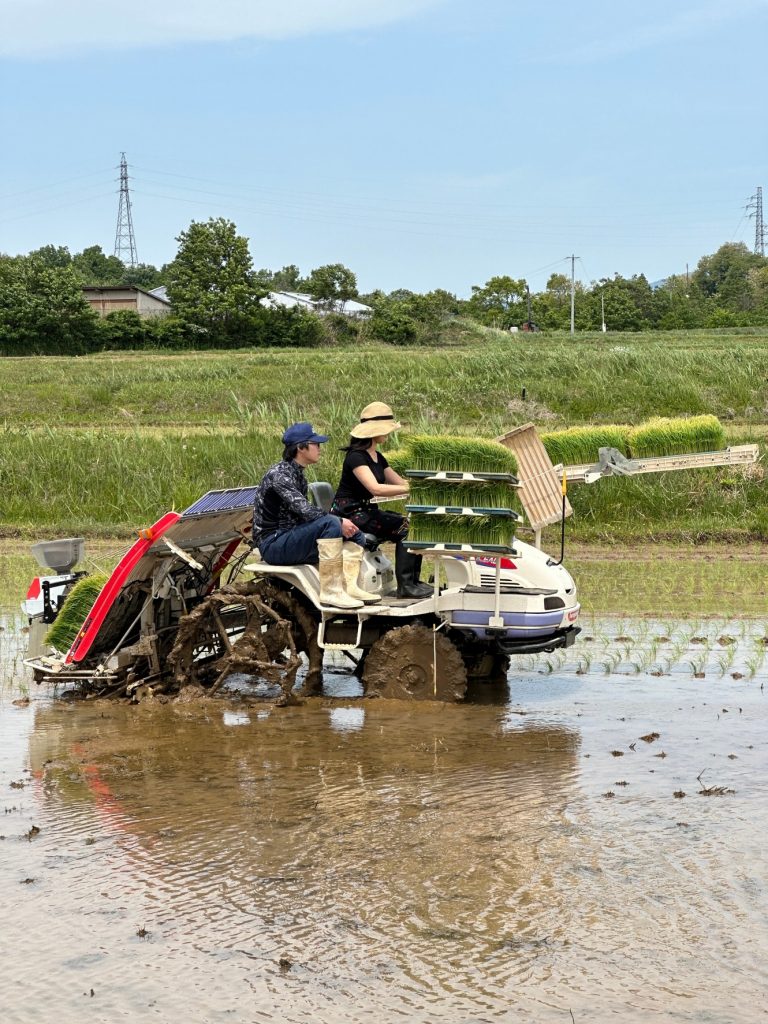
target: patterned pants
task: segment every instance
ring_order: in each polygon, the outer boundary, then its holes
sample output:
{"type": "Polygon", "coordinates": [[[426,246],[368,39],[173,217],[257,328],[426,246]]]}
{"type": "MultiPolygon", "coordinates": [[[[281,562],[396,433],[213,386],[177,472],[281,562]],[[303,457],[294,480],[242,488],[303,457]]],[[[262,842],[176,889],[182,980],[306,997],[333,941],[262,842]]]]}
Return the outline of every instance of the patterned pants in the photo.
{"type": "Polygon", "coordinates": [[[383,511],[376,505],[361,505],[353,500],[334,501],[332,508],[333,513],[349,519],[364,533],[374,534],[380,541],[390,541],[394,543],[405,539],[408,532],[408,520],[405,516],[395,513],[383,511]],[[351,506],[355,511],[347,511],[351,506]]]}

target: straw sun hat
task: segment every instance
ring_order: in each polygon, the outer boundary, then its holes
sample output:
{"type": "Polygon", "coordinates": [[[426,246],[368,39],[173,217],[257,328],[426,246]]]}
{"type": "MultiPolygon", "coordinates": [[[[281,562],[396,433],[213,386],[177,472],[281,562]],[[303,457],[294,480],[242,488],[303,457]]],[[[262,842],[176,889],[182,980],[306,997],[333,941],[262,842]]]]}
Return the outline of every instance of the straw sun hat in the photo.
{"type": "Polygon", "coordinates": [[[396,421],[392,409],[387,405],[381,402],[373,402],[364,408],[360,414],[360,422],[351,429],[351,437],[364,439],[387,435],[401,428],[401,423],[396,421]]]}

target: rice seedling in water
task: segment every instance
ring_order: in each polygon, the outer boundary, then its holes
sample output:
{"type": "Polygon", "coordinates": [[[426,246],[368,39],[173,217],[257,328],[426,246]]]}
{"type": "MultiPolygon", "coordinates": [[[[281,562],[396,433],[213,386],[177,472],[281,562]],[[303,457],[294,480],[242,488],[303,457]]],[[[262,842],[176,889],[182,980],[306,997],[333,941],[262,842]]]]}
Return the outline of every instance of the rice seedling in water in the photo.
{"type": "Polygon", "coordinates": [[[734,663],[736,652],[736,646],[732,646],[725,649],[725,651],[717,656],[716,660],[720,671],[720,676],[723,677],[730,669],[734,663]]]}
{"type": "Polygon", "coordinates": [[[708,658],[708,652],[705,650],[687,660],[686,663],[690,666],[691,674],[695,676],[699,676],[704,674],[708,658]]]}
{"type": "Polygon", "coordinates": [[[588,674],[590,670],[592,662],[592,658],[590,654],[586,653],[581,653],[576,664],[575,672],[579,675],[588,674]]]}
{"type": "Polygon", "coordinates": [[[615,671],[621,663],[622,657],[619,652],[613,651],[614,652],[609,652],[602,662],[603,668],[606,675],[608,675],[615,671]]]}

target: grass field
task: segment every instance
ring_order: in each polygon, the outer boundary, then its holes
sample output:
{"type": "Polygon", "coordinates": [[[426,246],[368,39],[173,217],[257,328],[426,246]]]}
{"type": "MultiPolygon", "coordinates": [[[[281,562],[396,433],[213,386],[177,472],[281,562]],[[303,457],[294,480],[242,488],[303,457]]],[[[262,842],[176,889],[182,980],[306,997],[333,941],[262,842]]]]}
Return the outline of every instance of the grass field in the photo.
{"type": "Polygon", "coordinates": [[[453,432],[459,427],[492,436],[530,418],[548,429],[585,423],[638,423],[650,417],[709,413],[742,425],[763,424],[767,418],[768,332],[751,334],[704,332],[627,335],[517,335],[456,323],[440,348],[398,348],[384,345],[312,350],[245,350],[237,352],[109,353],[77,358],[3,358],[0,385],[2,419],[13,425],[187,425],[256,424],[269,431],[299,411],[330,426],[346,424],[370,394],[385,396],[414,430],[453,432]]]}
{"type": "MultiPolygon", "coordinates": [[[[383,346],[293,351],[279,350],[189,353],[123,353],[74,358],[3,358],[0,385],[4,425],[0,439],[0,534],[23,536],[78,533],[94,536],[124,536],[173,507],[181,510],[207,489],[254,483],[279,455],[281,430],[292,420],[309,419],[332,436],[316,475],[337,481],[343,445],[362,405],[375,398],[389,402],[412,432],[470,434],[490,438],[531,420],[544,432],[588,424],[638,424],[651,417],[713,413],[724,422],[730,444],[765,439],[768,397],[768,333],[706,333],[649,335],[516,335],[455,323],[442,346],[409,350],[383,346]]],[[[750,477],[731,470],[712,470],[575,486],[568,492],[576,513],[568,528],[573,541],[609,544],[722,541],[747,542],[768,537],[768,500],[760,468],[750,477]]]]}

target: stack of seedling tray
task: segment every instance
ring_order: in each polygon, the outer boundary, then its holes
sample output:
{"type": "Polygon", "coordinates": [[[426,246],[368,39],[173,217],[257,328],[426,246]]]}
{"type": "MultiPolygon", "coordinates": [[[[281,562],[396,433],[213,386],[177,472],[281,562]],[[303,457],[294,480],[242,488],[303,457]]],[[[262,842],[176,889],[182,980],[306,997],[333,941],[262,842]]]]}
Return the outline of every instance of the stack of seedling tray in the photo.
{"type": "Polygon", "coordinates": [[[437,436],[416,436],[409,438],[406,449],[409,466],[404,472],[410,483],[410,503],[405,506],[411,517],[408,544],[414,548],[429,548],[439,545],[448,550],[461,549],[466,546],[504,552],[511,549],[515,523],[521,516],[510,507],[518,482],[516,459],[508,449],[497,443],[474,438],[437,436]]]}

